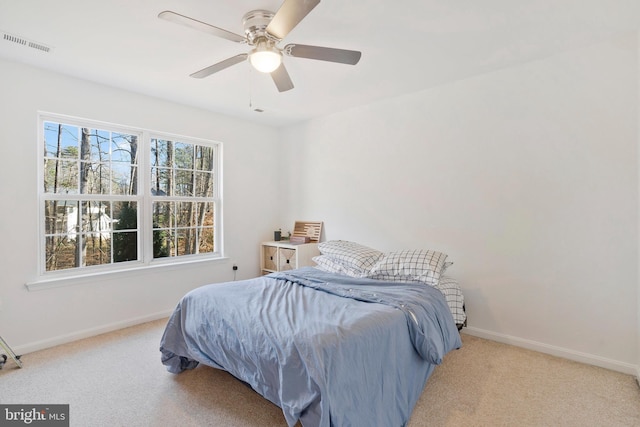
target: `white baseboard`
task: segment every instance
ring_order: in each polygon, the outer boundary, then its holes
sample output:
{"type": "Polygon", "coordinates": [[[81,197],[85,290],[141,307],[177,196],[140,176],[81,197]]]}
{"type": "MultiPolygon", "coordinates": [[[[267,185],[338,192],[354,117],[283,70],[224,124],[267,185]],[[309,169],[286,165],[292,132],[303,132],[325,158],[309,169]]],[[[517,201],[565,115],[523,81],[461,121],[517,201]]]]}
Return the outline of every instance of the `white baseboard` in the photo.
{"type": "Polygon", "coordinates": [[[640,382],[640,366],[605,358],[560,347],[550,345],[517,337],[507,335],[485,330],[472,327],[467,327],[461,331],[466,334],[523,348],[579,362],[604,368],[636,376],[640,382]]]}
{"type": "MultiPolygon", "coordinates": [[[[469,335],[532,350],[551,355],[616,371],[635,376],[640,387],[640,366],[634,365],[568,349],[508,335],[471,327],[466,327],[461,331],[469,335]]],[[[13,348],[14,352],[18,354],[25,354],[109,332],[144,323],[169,317],[174,309],[170,309],[162,312],[118,322],[94,328],[87,329],[23,345],[13,348]]]]}
{"type": "Polygon", "coordinates": [[[72,333],[14,347],[13,351],[17,354],[21,355],[53,347],[59,345],[94,336],[140,324],[169,317],[173,311],[173,309],[156,313],[149,315],[117,322],[93,328],[78,331],[72,333]]]}

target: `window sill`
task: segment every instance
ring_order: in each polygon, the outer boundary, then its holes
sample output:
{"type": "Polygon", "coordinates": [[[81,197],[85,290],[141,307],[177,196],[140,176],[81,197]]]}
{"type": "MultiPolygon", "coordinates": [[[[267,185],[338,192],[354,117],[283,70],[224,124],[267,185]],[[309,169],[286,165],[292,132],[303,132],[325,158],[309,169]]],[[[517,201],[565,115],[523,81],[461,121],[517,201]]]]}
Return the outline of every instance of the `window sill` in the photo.
{"type": "Polygon", "coordinates": [[[116,271],[103,271],[71,276],[50,277],[46,277],[24,284],[28,291],[38,291],[48,289],[85,284],[92,282],[116,279],[120,277],[130,276],[143,274],[151,270],[163,269],[164,270],[172,270],[179,269],[186,265],[200,264],[205,263],[216,263],[222,261],[229,261],[227,257],[198,259],[167,263],[153,263],[150,265],[138,266],[116,271]]]}

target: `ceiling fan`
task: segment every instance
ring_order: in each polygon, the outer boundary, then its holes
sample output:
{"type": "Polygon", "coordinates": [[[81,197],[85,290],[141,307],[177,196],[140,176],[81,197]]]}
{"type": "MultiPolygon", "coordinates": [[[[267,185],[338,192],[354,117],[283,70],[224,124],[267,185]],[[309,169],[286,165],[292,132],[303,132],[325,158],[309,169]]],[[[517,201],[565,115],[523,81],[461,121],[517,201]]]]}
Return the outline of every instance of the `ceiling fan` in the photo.
{"type": "Polygon", "coordinates": [[[297,44],[288,44],[281,49],[277,46],[306,16],[312,10],[319,4],[321,0],[285,0],[276,13],[264,10],[256,10],[246,13],[243,18],[244,36],[208,24],[172,11],[164,11],[159,14],[159,18],[182,25],[242,44],[247,44],[254,48],[248,53],[242,53],[224,60],[191,74],[195,78],[203,78],[244,61],[248,58],[252,66],[259,71],[270,74],[279,92],[283,92],[293,89],[294,85],[282,61],[283,53],[288,56],[326,61],[345,64],[354,65],[358,63],[361,57],[361,52],[348,50],[297,44]]]}

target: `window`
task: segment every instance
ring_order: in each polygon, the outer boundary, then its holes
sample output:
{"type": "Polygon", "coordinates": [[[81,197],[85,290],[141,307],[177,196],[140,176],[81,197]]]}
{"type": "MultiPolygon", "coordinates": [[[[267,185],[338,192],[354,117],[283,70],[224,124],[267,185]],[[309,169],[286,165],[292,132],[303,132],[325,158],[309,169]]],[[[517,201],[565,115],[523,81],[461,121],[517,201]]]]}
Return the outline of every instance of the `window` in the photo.
{"type": "Polygon", "coordinates": [[[215,258],[221,256],[218,225],[221,201],[219,197],[219,144],[190,138],[178,138],[153,132],[82,120],[42,115],[39,121],[44,148],[40,172],[41,241],[40,250],[41,272],[70,275],[91,270],[114,270],[161,261],[172,262],[195,258],[215,258]]]}
{"type": "Polygon", "coordinates": [[[151,182],[153,230],[154,257],[176,256],[214,252],[214,205],[213,201],[215,179],[214,174],[215,150],[211,147],[175,141],[151,138],[151,182]]]}

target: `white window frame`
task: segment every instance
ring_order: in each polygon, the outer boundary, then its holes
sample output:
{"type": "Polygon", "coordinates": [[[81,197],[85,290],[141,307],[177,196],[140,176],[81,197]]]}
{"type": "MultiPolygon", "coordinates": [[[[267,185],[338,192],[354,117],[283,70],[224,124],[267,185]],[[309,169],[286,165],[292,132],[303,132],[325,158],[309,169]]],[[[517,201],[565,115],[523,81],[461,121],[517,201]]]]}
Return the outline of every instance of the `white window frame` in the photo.
{"type": "Polygon", "coordinates": [[[38,170],[38,277],[33,283],[27,283],[27,288],[33,290],[43,287],[64,286],[64,282],[47,286],[47,282],[56,282],[100,274],[108,274],[150,267],[176,265],[195,262],[224,259],[223,245],[222,198],[222,143],[216,141],[127,126],[52,113],[38,112],[38,170]],[[159,197],[151,194],[150,186],[151,180],[151,166],[150,155],[151,140],[156,138],[197,145],[214,147],[213,197],[206,199],[214,204],[214,252],[157,258],[153,259],[153,236],[152,205],[159,197]],[[45,154],[42,145],[44,141],[44,122],[52,122],[136,135],[139,141],[138,154],[138,185],[137,194],[128,196],[106,195],[85,195],[75,194],[67,196],[46,194],[43,187],[45,154]],[[138,205],[137,211],[138,217],[138,260],[128,261],[89,266],[76,267],[46,272],[46,251],[45,200],[65,200],[135,200],[138,205]]]}

